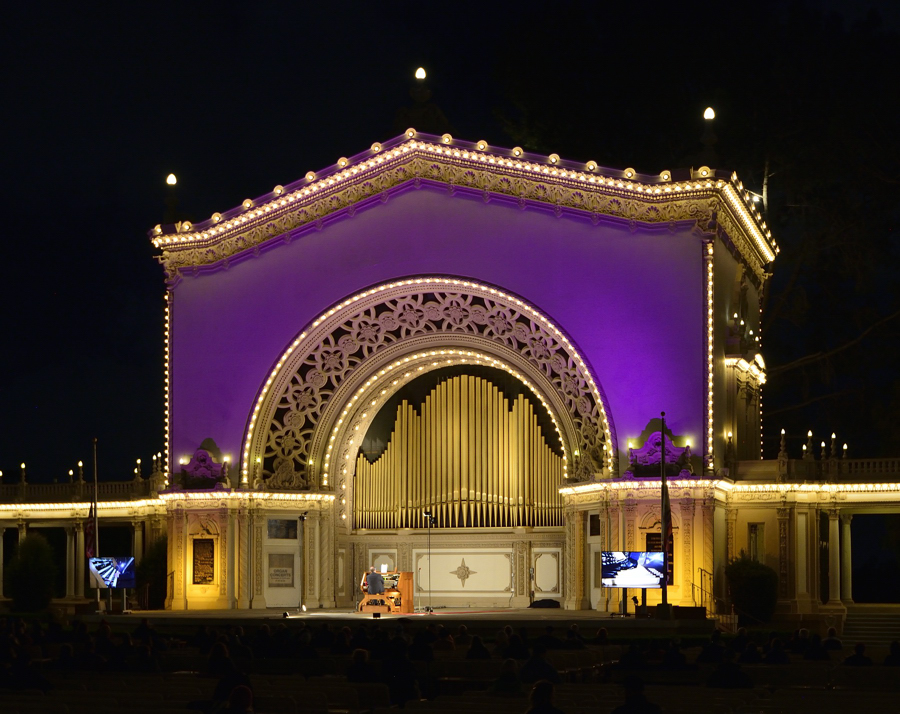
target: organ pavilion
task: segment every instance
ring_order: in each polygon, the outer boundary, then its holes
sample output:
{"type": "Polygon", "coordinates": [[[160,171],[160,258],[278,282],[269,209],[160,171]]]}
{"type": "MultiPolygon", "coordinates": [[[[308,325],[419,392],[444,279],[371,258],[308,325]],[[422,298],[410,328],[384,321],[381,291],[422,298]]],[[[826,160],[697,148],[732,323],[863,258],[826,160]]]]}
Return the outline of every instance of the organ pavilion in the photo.
{"type": "MultiPolygon", "coordinates": [[[[777,569],[780,612],[842,614],[852,598],[850,543],[852,514],[897,510],[898,463],[843,459],[836,444],[804,459],[760,460],[760,401],[767,375],[759,341],[760,305],[779,248],[737,176],[704,166],[652,176],[454,139],[410,131],[196,225],[157,226],[150,235],[166,274],[165,447],[149,479],[102,485],[100,523],[131,523],[137,557],[150,539],[168,534],[168,609],[354,608],[361,574],[370,566],[412,573],[414,606],[523,607],[547,598],[571,609],[617,610],[624,591],[600,586],[602,551],[660,551],[660,458],[664,444],[673,522],[670,603],[714,607],[713,596],[726,597],[723,567],[742,550],[777,569]],[[823,578],[819,542],[827,543],[827,578],[823,578]]],[[[23,472],[21,484],[3,486],[0,527],[67,527],[70,600],[84,596],[83,525],[89,506],[87,488],[74,479],[63,499],[28,484],[23,472]]]]}

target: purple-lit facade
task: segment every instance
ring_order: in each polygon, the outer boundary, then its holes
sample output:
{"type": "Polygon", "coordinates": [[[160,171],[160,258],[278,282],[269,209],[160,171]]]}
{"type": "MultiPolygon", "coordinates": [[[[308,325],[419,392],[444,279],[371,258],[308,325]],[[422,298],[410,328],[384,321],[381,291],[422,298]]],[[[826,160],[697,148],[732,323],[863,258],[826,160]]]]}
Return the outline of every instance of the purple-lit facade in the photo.
{"type": "Polygon", "coordinates": [[[732,460],[759,458],[759,394],[765,378],[758,340],[760,296],[777,249],[737,178],[703,168],[651,177],[575,163],[412,132],[197,226],[158,227],[150,234],[167,272],[167,467],[170,475],[209,438],[232,460],[229,490],[169,493],[170,568],[176,572],[168,603],[172,608],[285,606],[298,599],[312,606],[335,607],[353,602],[358,571],[372,563],[422,573],[423,541],[420,529],[360,529],[354,519],[355,430],[367,430],[382,397],[449,359],[499,366],[527,381],[557,425],[564,452],[565,525],[541,528],[454,528],[435,534],[433,598],[456,604],[527,604],[535,597],[557,598],[569,608],[609,606],[609,597],[593,586],[593,551],[619,537],[625,550],[643,548],[622,514],[621,529],[584,485],[619,483],[628,467],[628,448],[643,445],[662,410],[675,445],[692,447],[694,474],[683,495],[709,507],[709,515],[697,510],[695,536],[681,523],[684,553],[691,549],[692,567],[681,574],[675,601],[689,605],[693,566],[712,572],[725,555],[701,542],[724,498],[716,485],[732,460]],[[267,536],[266,520],[290,520],[306,512],[290,588],[268,582],[262,564],[294,547],[267,536]],[[195,583],[190,545],[205,529],[215,535],[216,581],[195,583]],[[509,571],[480,589],[474,586],[477,572],[509,571]],[[367,347],[361,325],[368,316],[380,332],[367,347]],[[590,515],[601,517],[603,536],[590,532],[590,515]]]}

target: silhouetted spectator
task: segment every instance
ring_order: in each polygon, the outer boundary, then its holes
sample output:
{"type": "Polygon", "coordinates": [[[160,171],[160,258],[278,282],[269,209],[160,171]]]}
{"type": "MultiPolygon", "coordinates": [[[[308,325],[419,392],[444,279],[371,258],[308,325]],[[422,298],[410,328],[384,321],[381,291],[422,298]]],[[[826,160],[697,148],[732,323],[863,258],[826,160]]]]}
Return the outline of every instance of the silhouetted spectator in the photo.
{"type": "Polygon", "coordinates": [[[501,666],[500,672],[498,677],[491,686],[489,690],[494,695],[510,697],[523,696],[524,694],[523,686],[519,671],[518,663],[513,659],[506,659],[501,666]]]}
{"type": "Polygon", "coordinates": [[[546,652],[540,645],[536,644],[534,648],[534,653],[525,663],[520,672],[520,676],[523,682],[528,683],[532,683],[542,680],[547,680],[554,683],[559,683],[562,681],[558,672],[546,659],[546,652]]]}
{"type": "Polygon", "coordinates": [[[527,647],[524,643],[520,635],[514,633],[509,639],[509,643],[505,650],[504,654],[505,658],[512,658],[518,660],[526,660],[530,657],[530,653],[527,647]]]}
{"type": "Polygon", "coordinates": [[[546,651],[557,649],[561,649],[562,642],[555,634],[554,626],[547,625],[543,634],[535,640],[535,647],[541,646],[546,651]]]}
{"type": "Polygon", "coordinates": [[[468,647],[473,642],[473,636],[469,633],[466,625],[462,624],[457,628],[457,633],[454,637],[454,642],[457,647],[468,647]]]}
{"type": "Polygon", "coordinates": [[[451,651],[455,650],[455,644],[450,632],[444,626],[439,626],[438,628],[436,641],[432,645],[432,651],[451,651]]]}
{"type": "Polygon", "coordinates": [[[873,662],[869,657],[865,655],[865,643],[857,643],[854,648],[854,654],[844,659],[843,664],[847,666],[872,666],[873,662]]]}
{"type": "Polygon", "coordinates": [[[790,658],[784,648],[782,641],[776,638],[771,641],[769,650],[763,659],[763,663],[768,664],[775,665],[790,664],[790,658]]]}
{"type": "Polygon", "coordinates": [[[369,658],[369,652],[364,649],[357,649],[352,652],[351,661],[347,669],[346,675],[348,682],[374,682],[378,681],[377,673],[369,658]]]}
{"type": "Polygon", "coordinates": [[[747,688],[753,688],[754,684],[750,677],[746,673],[741,670],[740,665],[735,662],[735,652],[726,652],[721,663],[719,663],[707,679],[706,686],[712,688],[736,689],[747,688]]]}
{"type": "Polygon", "coordinates": [[[591,642],[591,644],[599,646],[605,646],[610,644],[608,635],[608,631],[604,627],[600,627],[597,631],[594,638],[591,642]]]}
{"type": "Polygon", "coordinates": [[[429,635],[424,631],[418,631],[413,638],[413,643],[409,646],[408,651],[409,658],[414,661],[430,662],[434,660],[434,654],[431,646],[429,643],[429,635]]]}
{"type": "Polygon", "coordinates": [[[809,634],[808,630],[804,628],[799,628],[794,634],[791,639],[787,648],[790,651],[799,654],[804,654],[809,644],[809,634]]]}
{"type": "Polygon", "coordinates": [[[841,639],[837,637],[836,628],[830,627],[827,632],[827,636],[822,642],[824,649],[830,651],[840,651],[843,646],[841,639]]]}
{"type": "Polygon", "coordinates": [[[743,652],[749,641],[749,637],[745,627],[740,627],[737,631],[736,635],[732,640],[730,644],[730,648],[739,654],[743,652]]]}
{"type": "Polygon", "coordinates": [[[576,631],[569,629],[566,633],[566,637],[563,643],[563,648],[569,650],[584,649],[584,643],[576,631]]]}
{"type": "Polygon", "coordinates": [[[408,649],[405,642],[399,641],[392,654],[392,660],[383,672],[390,691],[391,703],[403,708],[408,700],[421,698],[415,666],[408,656],[408,649]]]}
{"type": "Polygon", "coordinates": [[[890,666],[895,667],[900,666],[900,642],[893,640],[890,645],[890,651],[883,662],[884,666],[890,666]]]}
{"type": "Polygon", "coordinates": [[[546,680],[540,680],[533,685],[529,698],[530,698],[531,705],[525,714],[563,714],[562,711],[554,706],[552,701],[553,695],[553,683],[546,680]]]}
{"type": "Polygon", "coordinates": [[[484,644],[480,636],[474,636],[466,654],[466,659],[472,659],[489,660],[491,657],[491,653],[484,644]]]}
{"type": "Polygon", "coordinates": [[[671,669],[680,669],[686,666],[686,656],[680,651],[680,647],[676,641],[671,641],[664,652],[662,664],[664,668],[671,669]]]}
{"type": "Polygon", "coordinates": [[[762,657],[758,645],[752,642],[748,642],[743,651],[738,658],[738,662],[742,664],[758,664],[762,662],[762,657]]]}
{"type": "Polygon", "coordinates": [[[703,647],[696,660],[697,663],[718,663],[722,662],[725,649],[721,641],[721,633],[717,630],[711,634],[710,639],[703,647]]]}
{"type": "Polygon", "coordinates": [[[803,656],[804,660],[813,661],[830,661],[830,654],[823,648],[821,636],[816,633],[810,634],[809,642],[803,656]]]}
{"type": "Polygon", "coordinates": [[[612,710],[612,714],[660,714],[661,710],[659,706],[649,701],[643,693],[643,681],[637,674],[630,674],[625,677],[622,684],[625,692],[625,702],[621,705],[612,710]]]}
{"type": "Polygon", "coordinates": [[[618,664],[620,668],[629,669],[644,669],[647,665],[643,652],[637,644],[631,643],[628,647],[620,656],[618,664]]]}
{"type": "Polygon", "coordinates": [[[224,714],[247,714],[253,712],[253,695],[252,690],[247,686],[243,685],[239,685],[234,687],[230,694],[227,707],[223,710],[224,714]]]}

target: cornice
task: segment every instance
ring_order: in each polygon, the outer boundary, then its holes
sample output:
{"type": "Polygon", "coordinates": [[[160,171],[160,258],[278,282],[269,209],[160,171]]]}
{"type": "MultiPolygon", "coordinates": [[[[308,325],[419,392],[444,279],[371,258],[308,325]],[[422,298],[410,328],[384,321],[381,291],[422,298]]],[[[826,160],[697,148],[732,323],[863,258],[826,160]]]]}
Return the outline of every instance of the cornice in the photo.
{"type": "Polygon", "coordinates": [[[170,281],[175,283],[184,271],[215,267],[227,268],[233,259],[243,254],[257,255],[264,244],[277,239],[290,243],[304,229],[320,229],[327,221],[388,200],[390,194],[410,188],[437,187],[464,195],[514,201],[522,208],[530,206],[552,210],[558,217],[564,213],[587,215],[594,223],[606,220],[645,225],[694,222],[702,233],[718,235],[743,260],[760,283],[766,278],[766,265],[774,260],[778,247],[735,173],[728,180],[707,167],[685,173],[685,180],[675,181],[668,170],[656,177],[638,174],[631,169],[620,171],[600,168],[593,162],[579,164],[550,157],[527,155],[520,149],[494,149],[481,142],[477,144],[417,134],[411,129],[406,134],[350,159],[342,158],[331,170],[312,174],[286,188],[278,187],[268,194],[195,226],[182,222],[170,233],[158,225],[149,234],[170,281]]]}

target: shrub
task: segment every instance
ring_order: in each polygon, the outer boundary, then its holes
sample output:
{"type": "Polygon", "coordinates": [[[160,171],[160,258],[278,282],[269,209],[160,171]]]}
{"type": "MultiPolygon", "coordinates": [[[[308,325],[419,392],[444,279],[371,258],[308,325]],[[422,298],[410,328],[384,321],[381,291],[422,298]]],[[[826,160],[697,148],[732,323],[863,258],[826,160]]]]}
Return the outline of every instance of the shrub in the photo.
{"type": "Polygon", "coordinates": [[[167,577],[168,573],[167,552],[167,536],[162,536],[149,545],[136,569],[136,583],[139,588],[149,585],[148,596],[148,609],[163,609],[165,605],[165,600],[167,593],[167,577]]]}
{"type": "Polygon", "coordinates": [[[38,612],[47,609],[54,594],[54,586],[56,574],[56,564],[52,549],[45,537],[37,533],[29,533],[18,545],[12,560],[6,568],[5,575],[5,593],[11,598],[13,610],[21,612],[38,612]]]}
{"type": "Polygon", "coordinates": [[[739,556],[726,566],[725,573],[729,585],[732,601],[742,624],[756,624],[768,622],[774,614],[777,598],[778,576],[775,570],[768,566],[752,559],[742,550],[739,556]]]}

